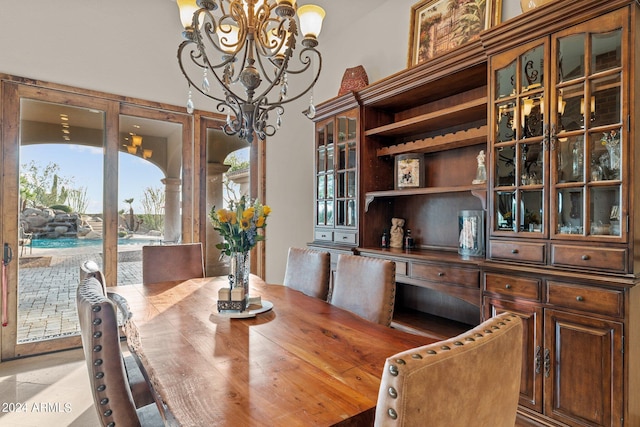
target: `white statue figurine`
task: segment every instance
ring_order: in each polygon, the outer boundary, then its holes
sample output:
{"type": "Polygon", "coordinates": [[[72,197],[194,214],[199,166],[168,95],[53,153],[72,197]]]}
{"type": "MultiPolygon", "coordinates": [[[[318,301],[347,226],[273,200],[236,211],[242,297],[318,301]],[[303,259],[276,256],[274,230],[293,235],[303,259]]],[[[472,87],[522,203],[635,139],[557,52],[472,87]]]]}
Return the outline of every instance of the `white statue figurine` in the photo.
{"type": "Polygon", "coordinates": [[[405,223],[405,220],[401,218],[392,218],[392,226],[390,230],[390,239],[389,248],[402,248],[404,235],[403,227],[405,223]]]}
{"type": "Polygon", "coordinates": [[[477,160],[477,167],[476,178],[472,182],[472,184],[482,184],[486,182],[486,173],[485,158],[486,158],[484,150],[481,150],[476,158],[477,160]]]}

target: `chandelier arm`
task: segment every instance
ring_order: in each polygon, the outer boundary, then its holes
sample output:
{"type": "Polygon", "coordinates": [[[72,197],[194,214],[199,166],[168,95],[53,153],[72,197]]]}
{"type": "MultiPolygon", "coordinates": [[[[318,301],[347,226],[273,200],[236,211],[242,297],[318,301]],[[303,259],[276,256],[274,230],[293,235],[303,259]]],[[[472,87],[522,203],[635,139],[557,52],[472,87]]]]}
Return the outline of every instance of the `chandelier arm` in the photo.
{"type": "MultiPolygon", "coordinates": [[[[288,98],[277,103],[278,105],[282,105],[287,104],[296,100],[300,98],[310,91],[310,89],[314,86],[318,79],[322,68],[322,58],[320,54],[314,49],[307,48],[301,51],[300,55],[302,55],[304,51],[309,49],[313,50],[317,53],[318,61],[318,68],[313,79],[309,85],[304,90],[294,97],[288,98]]],[[[309,66],[306,66],[305,69],[306,70],[309,66]]],[[[288,73],[291,71],[287,71],[288,73]]]]}

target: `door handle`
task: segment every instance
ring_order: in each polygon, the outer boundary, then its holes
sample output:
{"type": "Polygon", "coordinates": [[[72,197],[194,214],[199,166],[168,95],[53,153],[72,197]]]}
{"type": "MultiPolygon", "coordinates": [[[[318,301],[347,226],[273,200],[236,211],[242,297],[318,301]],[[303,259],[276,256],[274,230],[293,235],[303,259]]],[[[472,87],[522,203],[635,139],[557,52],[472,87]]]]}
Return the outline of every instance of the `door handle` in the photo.
{"type": "Polygon", "coordinates": [[[11,262],[13,255],[12,249],[8,243],[4,243],[2,265],[2,326],[5,327],[8,325],[8,303],[7,301],[8,295],[7,265],[11,262]]]}

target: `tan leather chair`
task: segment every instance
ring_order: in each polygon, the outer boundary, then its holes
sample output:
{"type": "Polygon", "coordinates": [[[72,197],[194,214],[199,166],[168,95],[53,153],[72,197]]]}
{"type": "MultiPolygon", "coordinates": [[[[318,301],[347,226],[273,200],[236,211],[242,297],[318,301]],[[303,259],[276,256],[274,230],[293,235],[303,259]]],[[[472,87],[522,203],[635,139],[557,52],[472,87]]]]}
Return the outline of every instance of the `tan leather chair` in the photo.
{"type": "Polygon", "coordinates": [[[80,267],[80,282],[89,277],[95,277],[103,286],[104,291],[104,295],[108,295],[107,294],[106,286],[107,287],[105,278],[97,263],[91,260],[87,260],[82,263],[80,267]]]}
{"type": "Polygon", "coordinates": [[[389,326],[392,320],[395,300],[395,263],[387,260],[350,255],[340,254],[338,258],[331,300],[332,304],[352,312],[370,321],[389,326]]]}
{"type": "MultiPolygon", "coordinates": [[[[103,294],[102,284],[94,277],[89,277],[79,283],[76,298],[82,341],[95,407],[102,425],[133,426],[164,426],[162,417],[155,403],[136,408],[132,393],[128,383],[125,367],[121,352],[116,310],[114,303],[103,294]]],[[[126,319],[130,317],[127,307],[123,305],[120,310],[126,310],[126,319]]]]}
{"type": "Polygon", "coordinates": [[[375,427],[414,426],[445,427],[458,426],[489,427],[514,427],[521,381],[523,328],[521,318],[509,313],[503,313],[456,337],[396,354],[386,359],[376,408],[375,427]]]}
{"type": "Polygon", "coordinates": [[[159,245],[143,246],[142,251],[142,266],[143,284],[149,284],[168,281],[172,281],[185,280],[193,278],[200,278],[204,277],[204,269],[202,243],[192,243],[172,245],[159,245]]]}
{"type": "MultiPolygon", "coordinates": [[[[141,407],[154,402],[154,398],[146,379],[134,357],[125,345],[121,354],[124,363],[128,381],[136,407],[141,407]]],[[[107,292],[107,285],[104,276],[97,263],[91,260],[87,260],[82,263],[80,267],[80,280],[81,282],[90,277],[95,278],[102,286],[103,290],[103,294],[113,301],[121,312],[121,319],[128,315],[128,309],[124,300],[118,295],[111,292],[107,292]]],[[[124,332],[120,335],[124,338],[124,332]]]]}
{"type": "Polygon", "coordinates": [[[289,248],[284,281],[284,285],[300,291],[307,295],[315,297],[326,301],[328,296],[330,279],[330,254],[327,252],[291,247],[289,248]]]}

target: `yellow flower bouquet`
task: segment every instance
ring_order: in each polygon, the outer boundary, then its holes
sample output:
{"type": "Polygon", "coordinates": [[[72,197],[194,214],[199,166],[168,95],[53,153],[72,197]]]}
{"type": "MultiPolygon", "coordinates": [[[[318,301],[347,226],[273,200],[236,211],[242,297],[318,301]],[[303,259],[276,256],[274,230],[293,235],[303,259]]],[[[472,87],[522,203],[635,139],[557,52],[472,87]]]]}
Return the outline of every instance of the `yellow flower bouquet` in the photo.
{"type": "Polygon", "coordinates": [[[265,229],[267,224],[266,220],[272,209],[267,205],[263,205],[256,200],[252,203],[243,195],[239,201],[231,201],[228,209],[223,208],[216,210],[215,206],[210,210],[209,217],[214,229],[223,237],[224,241],[215,246],[225,255],[230,256],[235,253],[242,253],[247,252],[253,248],[258,242],[265,239],[264,235],[260,233],[260,229],[265,229]]]}

